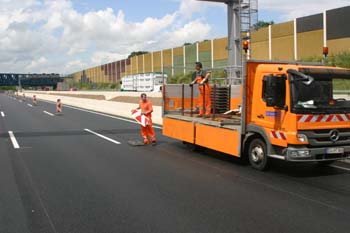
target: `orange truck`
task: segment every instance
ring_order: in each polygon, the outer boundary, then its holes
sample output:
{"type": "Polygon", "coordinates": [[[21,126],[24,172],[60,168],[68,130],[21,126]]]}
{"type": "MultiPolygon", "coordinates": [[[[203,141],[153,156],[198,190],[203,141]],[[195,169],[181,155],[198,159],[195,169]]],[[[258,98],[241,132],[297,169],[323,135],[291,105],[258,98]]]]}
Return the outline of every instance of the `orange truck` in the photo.
{"type": "Polygon", "coordinates": [[[197,88],[186,85],[163,85],[163,135],[191,144],[249,160],[251,166],[259,170],[267,169],[271,158],[294,162],[317,162],[324,165],[350,157],[350,100],[335,93],[337,87],[350,84],[350,70],[313,64],[295,63],[278,63],[259,61],[248,61],[245,66],[244,77],[240,83],[235,85],[227,85],[211,84],[212,114],[211,118],[200,118],[196,117],[198,98],[197,88]]]}

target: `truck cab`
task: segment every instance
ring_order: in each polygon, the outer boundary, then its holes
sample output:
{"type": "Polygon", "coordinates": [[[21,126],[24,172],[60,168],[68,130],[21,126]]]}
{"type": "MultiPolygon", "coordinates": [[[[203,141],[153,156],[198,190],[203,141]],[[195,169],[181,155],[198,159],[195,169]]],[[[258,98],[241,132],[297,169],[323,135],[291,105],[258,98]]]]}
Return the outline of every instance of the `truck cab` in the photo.
{"type": "Polygon", "coordinates": [[[163,131],[164,135],[196,145],[205,147],[238,157],[247,158],[253,167],[260,170],[266,169],[271,158],[294,162],[317,162],[323,164],[328,164],[334,161],[344,159],[350,156],[350,99],[345,96],[338,95],[335,90],[342,85],[350,85],[350,70],[313,64],[291,63],[277,63],[258,61],[247,61],[244,77],[240,85],[225,85],[230,90],[227,96],[229,107],[225,113],[217,113],[215,106],[219,104],[217,96],[221,92],[215,91],[223,86],[213,85],[211,94],[214,105],[212,112],[215,116],[209,119],[198,119],[193,116],[198,97],[194,90],[189,91],[187,86],[178,86],[176,92],[170,84],[163,87],[164,108],[163,131]]]}
{"type": "Polygon", "coordinates": [[[350,100],[336,94],[336,87],[350,82],[350,70],[331,67],[297,64],[251,64],[248,68],[247,82],[246,121],[247,132],[260,134],[269,147],[267,152],[270,157],[296,162],[307,162],[316,161],[326,163],[330,163],[335,160],[350,156],[350,100]]]}

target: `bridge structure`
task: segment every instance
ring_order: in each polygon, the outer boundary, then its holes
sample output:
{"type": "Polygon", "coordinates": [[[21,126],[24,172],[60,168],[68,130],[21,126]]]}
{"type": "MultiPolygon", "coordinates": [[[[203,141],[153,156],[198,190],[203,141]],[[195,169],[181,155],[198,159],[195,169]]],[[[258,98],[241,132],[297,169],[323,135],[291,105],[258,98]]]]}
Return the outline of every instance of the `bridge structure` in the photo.
{"type": "Polygon", "coordinates": [[[58,83],[63,81],[63,78],[58,74],[27,74],[5,73],[0,73],[0,86],[49,86],[56,87],[58,83]]]}

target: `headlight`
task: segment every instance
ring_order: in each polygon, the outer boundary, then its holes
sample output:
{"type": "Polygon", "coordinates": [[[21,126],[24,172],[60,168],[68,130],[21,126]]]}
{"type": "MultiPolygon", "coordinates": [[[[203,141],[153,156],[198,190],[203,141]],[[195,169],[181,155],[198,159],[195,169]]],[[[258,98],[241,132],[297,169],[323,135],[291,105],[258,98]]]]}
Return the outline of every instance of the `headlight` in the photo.
{"type": "Polygon", "coordinates": [[[304,134],[298,134],[297,137],[299,142],[303,142],[304,143],[308,142],[308,139],[306,135],[304,134]]]}
{"type": "Polygon", "coordinates": [[[305,158],[310,157],[310,151],[308,150],[292,150],[288,151],[289,156],[293,158],[305,158]]]}

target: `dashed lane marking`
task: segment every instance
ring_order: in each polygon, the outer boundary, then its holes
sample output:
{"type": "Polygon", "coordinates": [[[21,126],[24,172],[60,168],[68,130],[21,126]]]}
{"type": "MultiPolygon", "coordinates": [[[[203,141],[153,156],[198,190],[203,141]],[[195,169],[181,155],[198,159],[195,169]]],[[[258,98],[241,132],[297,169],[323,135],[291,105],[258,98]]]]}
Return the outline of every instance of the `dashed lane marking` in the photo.
{"type": "Polygon", "coordinates": [[[13,132],[11,131],[8,132],[12,143],[14,148],[17,149],[21,148],[20,147],[13,132]]]}
{"type": "Polygon", "coordinates": [[[52,116],[53,116],[55,115],[51,113],[46,111],[42,111],[46,114],[52,116]]]}
{"type": "Polygon", "coordinates": [[[119,144],[117,145],[121,144],[121,143],[117,141],[112,139],[100,134],[88,129],[84,129],[85,131],[95,135],[106,140],[115,144],[119,144]]]}

